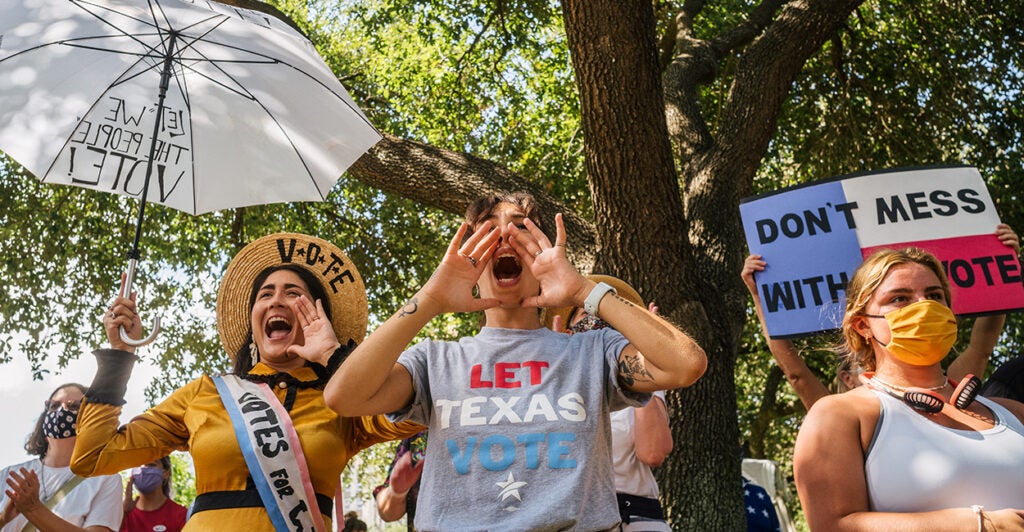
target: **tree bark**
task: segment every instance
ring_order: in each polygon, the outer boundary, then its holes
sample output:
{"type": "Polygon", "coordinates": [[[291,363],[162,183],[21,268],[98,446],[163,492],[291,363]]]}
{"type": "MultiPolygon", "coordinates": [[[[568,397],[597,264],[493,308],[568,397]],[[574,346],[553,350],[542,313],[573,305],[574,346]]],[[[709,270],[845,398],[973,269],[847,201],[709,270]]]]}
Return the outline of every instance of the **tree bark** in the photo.
{"type": "MultiPolygon", "coordinates": [[[[697,298],[692,267],[694,256],[688,238],[689,227],[684,212],[666,121],[652,3],[646,0],[565,0],[563,4],[566,32],[581,101],[581,116],[586,148],[586,165],[595,211],[595,224],[601,245],[597,258],[597,266],[632,283],[646,299],[656,299],[662,313],[678,323],[705,348],[714,341],[711,325],[697,298]]],[[[673,413],[673,433],[678,449],[660,469],[659,478],[667,517],[675,530],[738,530],[744,525],[739,487],[738,434],[732,386],[731,362],[727,359],[723,372],[715,369],[724,365],[711,360],[709,372],[697,385],[667,397],[673,413]],[[722,508],[737,508],[732,513],[722,508]]]]}

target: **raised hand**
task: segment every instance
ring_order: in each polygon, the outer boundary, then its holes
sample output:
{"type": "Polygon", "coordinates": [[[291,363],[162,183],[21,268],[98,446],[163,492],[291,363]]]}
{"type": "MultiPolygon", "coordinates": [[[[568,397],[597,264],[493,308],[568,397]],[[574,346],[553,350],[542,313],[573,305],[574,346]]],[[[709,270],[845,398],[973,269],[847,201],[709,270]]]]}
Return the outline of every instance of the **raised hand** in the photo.
{"type": "Polygon", "coordinates": [[[429,297],[440,305],[440,312],[472,312],[494,307],[499,304],[498,300],[473,297],[473,290],[484,270],[484,266],[491,258],[497,248],[498,241],[501,235],[490,221],[485,221],[463,244],[462,241],[470,226],[464,222],[451,241],[440,264],[420,292],[421,296],[429,297]]]}
{"type": "Polygon", "coordinates": [[[129,476],[128,480],[125,487],[125,491],[123,497],[123,513],[126,514],[131,512],[136,506],[137,501],[134,497],[133,486],[134,488],[134,480],[133,476],[129,476]]]}
{"type": "MultiPolygon", "coordinates": [[[[39,498],[39,480],[35,471],[22,467],[17,471],[11,470],[6,482],[9,487],[5,492],[8,497],[18,511],[23,514],[27,514],[43,505],[39,498]]],[[[10,509],[5,509],[5,513],[9,510],[10,509]]]]}
{"type": "Polygon", "coordinates": [[[578,306],[585,298],[589,290],[587,281],[568,260],[565,252],[566,234],[561,213],[555,216],[556,228],[556,240],[553,245],[544,233],[528,218],[523,220],[528,231],[513,231],[509,242],[518,255],[522,264],[530,270],[541,286],[541,295],[526,297],[522,303],[522,307],[553,307],[578,306]]]}
{"type": "Polygon", "coordinates": [[[118,295],[103,316],[102,321],[111,348],[131,352],[135,352],[135,347],[127,344],[121,340],[119,330],[122,326],[127,332],[129,337],[135,339],[142,339],[142,325],[136,309],[136,293],[132,292],[127,298],[124,293],[126,275],[122,274],[121,284],[118,295]]]}
{"type": "Polygon", "coordinates": [[[392,490],[397,494],[406,494],[420,478],[425,461],[421,460],[414,464],[412,462],[412,451],[401,454],[395,464],[389,478],[389,484],[392,490]]]}
{"type": "Polygon", "coordinates": [[[754,278],[754,272],[762,272],[766,267],[766,262],[763,260],[761,255],[753,254],[745,258],[743,269],[742,268],[741,277],[749,291],[756,296],[756,284],[754,278]]]}
{"type": "Polygon", "coordinates": [[[314,306],[305,295],[301,295],[292,302],[292,309],[298,320],[298,324],[302,329],[304,340],[303,345],[292,345],[288,347],[287,352],[309,361],[326,366],[331,356],[340,345],[331,322],[327,317],[322,305],[321,300],[317,299],[314,306]]]}
{"type": "Polygon", "coordinates": [[[997,225],[996,235],[1003,244],[1013,249],[1016,255],[1020,253],[1020,241],[1018,236],[1007,223],[1001,223],[997,225]]]}

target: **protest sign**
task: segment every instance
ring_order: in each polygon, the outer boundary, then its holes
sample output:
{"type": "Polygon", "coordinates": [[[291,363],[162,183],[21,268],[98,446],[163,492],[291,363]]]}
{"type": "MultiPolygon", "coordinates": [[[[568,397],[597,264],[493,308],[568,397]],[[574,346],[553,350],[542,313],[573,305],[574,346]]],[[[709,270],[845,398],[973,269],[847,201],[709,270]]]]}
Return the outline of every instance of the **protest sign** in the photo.
{"type": "Polygon", "coordinates": [[[1013,251],[1002,244],[994,234],[999,218],[979,172],[971,166],[896,170],[846,176],[785,189],[744,200],[739,207],[750,253],[762,255],[768,266],[755,276],[769,334],[774,338],[795,337],[840,327],[845,307],[845,285],[864,258],[879,249],[915,246],[933,253],[943,264],[950,280],[954,313],[961,315],[976,315],[1024,308],[1024,285],[1021,281],[1021,267],[1013,251]]]}

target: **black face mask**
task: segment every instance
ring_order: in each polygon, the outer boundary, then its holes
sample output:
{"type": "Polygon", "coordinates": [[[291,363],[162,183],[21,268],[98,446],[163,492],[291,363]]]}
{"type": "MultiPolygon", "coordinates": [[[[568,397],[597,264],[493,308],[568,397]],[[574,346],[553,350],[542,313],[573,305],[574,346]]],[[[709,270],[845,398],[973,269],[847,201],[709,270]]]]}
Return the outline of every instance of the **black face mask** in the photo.
{"type": "Polygon", "coordinates": [[[48,411],[45,415],[42,428],[44,436],[55,439],[62,439],[76,436],[76,426],[78,411],[69,411],[64,406],[60,406],[56,410],[48,411]]]}

